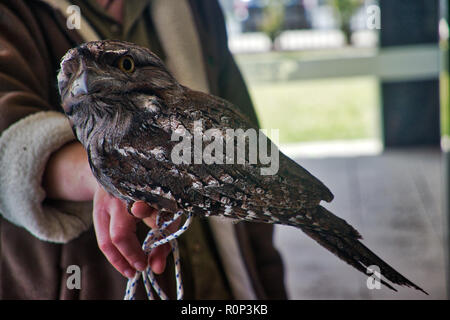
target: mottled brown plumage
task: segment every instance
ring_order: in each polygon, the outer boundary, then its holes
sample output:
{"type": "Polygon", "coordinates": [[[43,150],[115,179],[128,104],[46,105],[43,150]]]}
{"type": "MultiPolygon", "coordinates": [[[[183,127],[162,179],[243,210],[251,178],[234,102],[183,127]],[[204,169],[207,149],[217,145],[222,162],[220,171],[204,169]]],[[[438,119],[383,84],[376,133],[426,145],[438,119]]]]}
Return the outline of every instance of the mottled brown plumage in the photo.
{"type": "MultiPolygon", "coordinates": [[[[274,175],[261,175],[259,169],[265,166],[260,161],[251,165],[247,154],[245,164],[177,164],[172,161],[171,152],[178,141],[171,141],[172,132],[177,131],[181,136],[194,133],[194,121],[202,120],[203,130],[217,128],[223,133],[229,128],[245,130],[256,127],[236,107],[224,100],[211,95],[191,90],[179,84],[167,70],[159,58],[146,49],[130,43],[115,41],[97,41],[84,44],[68,52],[63,59],[58,79],[63,106],[77,137],[87,150],[92,171],[99,182],[107,191],[131,204],[136,201],[142,200],[164,212],[174,213],[181,210],[201,217],[218,215],[238,220],[283,224],[298,227],[323,246],[360,271],[366,274],[366,267],[373,265],[379,266],[382,276],[391,282],[423,290],[402,276],[358,241],[361,237],[353,227],[321,206],[321,200],[331,201],[334,197],[327,187],[303,168],[280,152],[279,157],[279,171],[274,175]]],[[[395,290],[390,284],[382,280],[385,285],[395,290]]],[[[203,141],[203,148],[209,144],[203,141]]]]}

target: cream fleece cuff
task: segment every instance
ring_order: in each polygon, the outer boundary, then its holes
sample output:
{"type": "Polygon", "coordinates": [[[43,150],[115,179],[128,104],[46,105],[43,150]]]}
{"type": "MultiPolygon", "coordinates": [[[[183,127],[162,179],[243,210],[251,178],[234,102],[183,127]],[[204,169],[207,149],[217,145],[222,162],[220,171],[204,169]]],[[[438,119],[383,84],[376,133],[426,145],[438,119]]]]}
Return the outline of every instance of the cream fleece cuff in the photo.
{"type": "Polygon", "coordinates": [[[51,154],[67,143],[75,139],[67,118],[61,113],[49,111],[47,112],[39,112],[22,119],[11,126],[0,135],[0,214],[9,221],[24,228],[39,239],[52,242],[65,243],[75,238],[92,225],[92,202],[48,201],[44,190],[41,185],[46,164],[51,154]]]}

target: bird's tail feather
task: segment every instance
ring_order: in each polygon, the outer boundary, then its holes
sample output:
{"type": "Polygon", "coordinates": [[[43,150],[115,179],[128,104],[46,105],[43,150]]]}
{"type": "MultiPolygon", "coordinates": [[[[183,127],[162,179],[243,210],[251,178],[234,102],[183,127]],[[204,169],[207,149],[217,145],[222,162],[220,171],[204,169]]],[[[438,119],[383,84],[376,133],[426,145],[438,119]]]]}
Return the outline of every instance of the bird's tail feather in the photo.
{"type": "MultiPolygon", "coordinates": [[[[300,228],[308,235],[324,247],[349,264],[361,272],[366,274],[368,267],[373,265],[378,266],[382,277],[395,284],[412,287],[428,295],[428,293],[418,286],[403,276],[360,242],[353,232],[348,235],[340,233],[335,233],[332,229],[324,230],[320,228],[312,228],[301,225],[300,228]]],[[[397,290],[384,280],[380,279],[381,283],[385,285],[396,292],[397,290]]],[[[321,211],[324,210],[330,214],[325,208],[319,206],[321,211]]],[[[343,220],[333,215],[335,217],[343,221],[343,220]]]]}

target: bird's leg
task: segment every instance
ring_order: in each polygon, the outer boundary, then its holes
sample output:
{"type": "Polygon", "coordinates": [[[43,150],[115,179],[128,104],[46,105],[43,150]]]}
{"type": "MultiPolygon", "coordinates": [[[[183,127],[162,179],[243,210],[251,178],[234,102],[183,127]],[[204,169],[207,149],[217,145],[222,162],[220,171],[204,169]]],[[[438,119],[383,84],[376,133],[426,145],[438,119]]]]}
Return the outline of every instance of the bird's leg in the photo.
{"type": "Polygon", "coordinates": [[[162,209],[157,213],[156,224],[159,230],[160,227],[161,228],[164,222],[169,221],[173,219],[174,215],[172,212],[162,209]]]}

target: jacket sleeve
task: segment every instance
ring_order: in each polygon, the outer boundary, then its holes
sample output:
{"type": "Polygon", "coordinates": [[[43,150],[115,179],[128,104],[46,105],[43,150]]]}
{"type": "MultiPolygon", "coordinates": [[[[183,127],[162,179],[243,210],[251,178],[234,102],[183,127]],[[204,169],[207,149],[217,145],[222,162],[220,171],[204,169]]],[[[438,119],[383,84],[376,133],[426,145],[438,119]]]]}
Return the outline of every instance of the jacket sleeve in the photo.
{"type": "Polygon", "coordinates": [[[26,229],[39,239],[56,242],[66,242],[76,237],[91,225],[90,211],[83,210],[90,204],[84,203],[54,202],[47,201],[45,192],[41,185],[42,176],[49,156],[67,142],[75,140],[69,124],[62,113],[50,110],[59,109],[51,101],[54,95],[52,61],[46,48],[45,40],[31,11],[22,1],[3,1],[0,5],[0,206],[0,215],[11,222],[26,229]]]}

